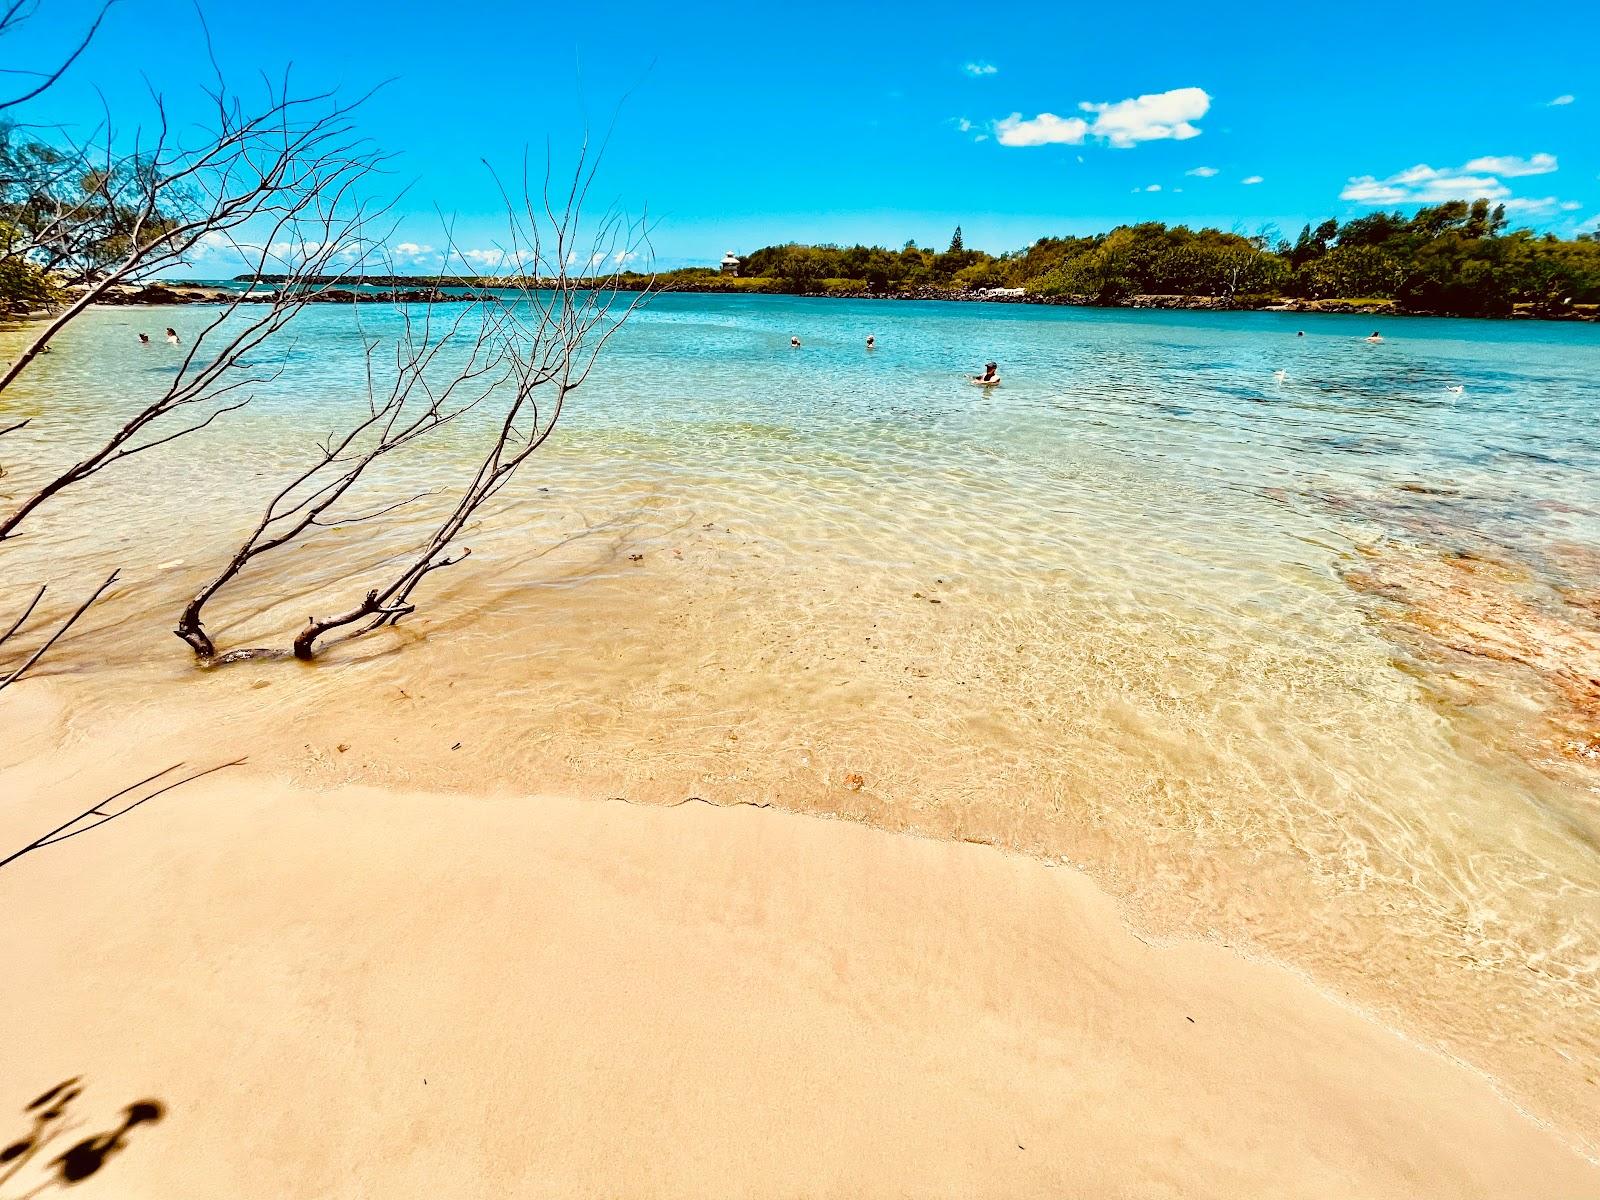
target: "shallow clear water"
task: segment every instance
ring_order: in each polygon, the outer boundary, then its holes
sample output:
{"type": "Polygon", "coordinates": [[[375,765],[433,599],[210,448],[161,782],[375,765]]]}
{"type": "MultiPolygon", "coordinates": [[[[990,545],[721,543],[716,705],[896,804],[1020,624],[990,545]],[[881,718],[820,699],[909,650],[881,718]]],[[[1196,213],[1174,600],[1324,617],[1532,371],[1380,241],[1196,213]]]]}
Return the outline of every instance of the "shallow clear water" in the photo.
{"type": "MultiPolygon", "coordinates": [[[[665,295],[630,321],[501,511],[472,535],[474,558],[437,579],[401,653],[332,652],[313,682],[285,689],[268,664],[197,676],[166,628],[279,476],[358,401],[362,339],[393,337],[398,320],[380,307],[308,309],[257,402],[175,452],[110,471],[77,501],[42,513],[13,578],[91,574],[113,559],[129,580],[58,666],[89,709],[123,702],[130,688],[288,729],[293,767],[321,780],[366,778],[668,799],[762,800],[942,836],[968,837],[1085,865],[1158,932],[1211,933],[1276,956],[1500,1074],[1524,1097],[1590,1133],[1600,1026],[1600,769],[1585,756],[1584,676],[1600,610],[1600,327],[1390,318],[1368,345],[1373,319],[1264,313],[1191,313],[665,295]],[[964,381],[993,358],[1004,383],[987,391],[964,381]],[[432,696],[425,716],[373,696],[432,696]],[[463,742],[441,767],[437,742],[463,742]]],[[[92,312],[0,407],[39,418],[1,449],[14,493],[172,372],[170,348],[137,346],[136,329],[195,328],[207,309],[92,312]]],[[[282,637],[311,607],[344,607],[378,558],[412,544],[426,511],[325,536],[256,570],[217,602],[214,621],[229,645],[282,637]]],[[[483,430],[469,420],[406,463],[406,478],[448,488],[483,430]]]]}

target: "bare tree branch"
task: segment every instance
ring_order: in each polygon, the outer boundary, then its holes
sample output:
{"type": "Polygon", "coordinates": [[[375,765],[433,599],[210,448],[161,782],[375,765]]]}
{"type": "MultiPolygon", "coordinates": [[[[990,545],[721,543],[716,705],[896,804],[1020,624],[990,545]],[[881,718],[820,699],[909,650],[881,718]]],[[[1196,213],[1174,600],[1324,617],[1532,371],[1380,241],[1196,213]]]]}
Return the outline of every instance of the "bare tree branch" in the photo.
{"type": "Polygon", "coordinates": [[[317,639],[332,630],[366,621],[357,634],[394,623],[416,611],[412,596],[428,574],[464,561],[471,549],[451,550],[455,540],[491,498],[498,494],[553,433],[569,394],[585,382],[608,341],[653,291],[653,279],[619,308],[623,265],[648,248],[648,224],[628,221],[614,208],[603,213],[592,236],[583,238],[583,207],[600,163],[585,142],[559,208],[550,188],[548,157],[542,189],[535,200],[525,159],[520,199],[501,186],[509,230],[505,253],[519,272],[513,279],[518,298],[501,304],[505,327],[504,354],[510,373],[497,424],[474,471],[450,509],[408,563],[382,586],[370,589],[360,603],[332,617],[311,618],[292,644],[296,658],[314,658],[317,639]],[[606,262],[611,268],[597,278],[594,268],[606,262]],[[571,268],[581,262],[586,274],[574,275],[571,268]],[[542,409],[540,399],[548,392],[551,400],[542,409]]]}
{"type": "Polygon", "coordinates": [[[218,649],[203,623],[203,608],[255,559],[287,545],[314,528],[370,521],[418,500],[424,492],[358,515],[340,515],[336,509],[378,462],[476,409],[506,377],[499,342],[504,323],[494,306],[463,305],[452,322],[437,334],[432,329],[432,305],[426,306],[420,321],[406,308],[399,309],[404,329],[395,350],[395,373],[386,395],[379,396],[373,364],[378,344],[368,343],[365,355],[367,399],[359,418],[340,434],[332,435],[318,447],[318,453],[274,493],[256,524],[219,573],[193,597],[180,616],[175,632],[202,658],[216,658],[218,649]],[[466,360],[451,367],[451,376],[441,388],[429,377],[448,347],[469,341],[466,360]]]}
{"type": "Polygon", "coordinates": [[[0,392],[16,379],[55,336],[114,285],[176,263],[198,247],[231,249],[245,256],[258,277],[275,265],[286,268],[282,282],[269,291],[254,282],[220,307],[187,348],[178,373],[165,390],[133,414],[96,449],[50,478],[0,520],[0,543],[14,535],[19,525],[48,500],[110,465],[201,430],[249,400],[217,404],[225,396],[273,378],[250,374],[246,356],[281,331],[302,309],[350,271],[360,269],[373,248],[364,238],[365,225],[375,214],[356,201],[352,190],[384,160],[355,136],[348,117],[354,107],[322,96],[305,99],[270,90],[264,108],[250,116],[220,85],[215,94],[219,126],[192,149],[172,143],[159,101],[160,128],[149,154],[133,151],[120,163],[100,172],[98,185],[123,249],[105,268],[97,267],[92,250],[55,231],[80,229],[82,213],[68,207],[33,236],[43,246],[53,242],[91,278],[68,306],[45,324],[0,376],[0,392]],[[210,407],[206,415],[168,431],[162,418],[194,406],[210,407]],[[246,225],[258,241],[244,242],[246,225]]]}
{"type": "MultiPolygon", "coordinates": [[[[42,81],[25,94],[0,101],[0,111],[14,107],[37,97],[56,83],[82,54],[87,49],[116,0],[105,0],[91,24],[78,43],[53,70],[42,73],[42,81]]],[[[14,31],[36,6],[25,6],[25,0],[15,0],[0,16],[0,36],[14,31]]]]}

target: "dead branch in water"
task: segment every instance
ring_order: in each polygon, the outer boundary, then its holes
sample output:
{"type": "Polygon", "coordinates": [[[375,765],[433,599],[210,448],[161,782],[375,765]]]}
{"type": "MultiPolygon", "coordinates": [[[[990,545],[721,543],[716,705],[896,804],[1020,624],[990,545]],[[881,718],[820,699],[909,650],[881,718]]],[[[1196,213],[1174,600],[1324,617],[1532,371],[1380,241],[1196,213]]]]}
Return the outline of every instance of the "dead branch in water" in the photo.
{"type": "Polygon", "coordinates": [[[38,508],[66,489],[119,462],[198,431],[249,402],[251,388],[276,378],[281,368],[257,369],[247,357],[274,337],[316,296],[362,265],[370,249],[364,231],[371,217],[353,192],[384,160],[354,133],[350,106],[325,95],[298,99],[283,85],[269,85],[264,105],[249,115],[221,82],[209,95],[215,106],[215,125],[196,146],[186,146],[169,130],[163,100],[155,98],[159,127],[149,148],[135,144],[118,158],[107,149],[107,164],[91,172],[89,191],[51,197],[48,183],[21,201],[11,196],[7,205],[34,216],[0,253],[42,261],[52,270],[77,274],[84,280],[74,300],[42,326],[0,376],[2,393],[65,327],[116,285],[186,261],[193,252],[230,249],[242,255],[256,276],[278,267],[285,280],[269,291],[254,281],[217,309],[184,350],[175,377],[164,390],[133,413],[94,450],[45,481],[0,521],[0,543],[38,508]]]}
{"type": "Polygon", "coordinates": [[[308,661],[315,656],[317,639],[335,629],[359,624],[358,635],[398,621],[416,611],[412,595],[430,573],[463,562],[471,548],[452,549],[455,539],[553,433],[569,394],[586,381],[605,345],[653,290],[648,286],[619,307],[622,266],[648,248],[648,226],[629,221],[614,207],[606,211],[591,234],[584,231],[583,209],[601,159],[583,144],[564,197],[553,197],[547,158],[542,189],[533,189],[525,161],[518,201],[501,185],[509,233],[505,253],[520,271],[513,281],[517,299],[501,305],[505,321],[504,356],[510,373],[503,405],[485,451],[454,505],[407,564],[387,582],[368,591],[360,603],[332,617],[311,617],[293,642],[294,657],[308,661]],[[607,273],[597,277],[595,268],[610,263],[607,273]]]}
{"type": "Polygon", "coordinates": [[[481,300],[481,322],[472,327],[465,312],[439,339],[424,325],[420,339],[409,315],[398,347],[396,379],[386,398],[379,400],[371,381],[372,352],[368,350],[368,407],[349,429],[321,445],[319,454],[276,493],[236,553],[182,613],[175,631],[202,658],[218,663],[274,655],[270,649],[237,650],[221,655],[200,621],[204,605],[257,558],[301,538],[316,527],[372,521],[410,502],[402,499],[355,516],[335,507],[347,502],[378,461],[473,410],[492,413],[487,442],[454,502],[399,569],[348,608],[326,616],[312,615],[291,643],[292,654],[303,661],[316,657],[318,639],[335,630],[357,625],[356,636],[414,613],[414,592],[428,575],[466,560],[472,550],[454,545],[460,534],[552,434],[568,395],[587,379],[606,343],[652,291],[632,289],[631,299],[622,304],[622,267],[648,247],[647,227],[610,208],[588,234],[581,213],[600,161],[584,144],[565,195],[553,198],[547,165],[542,192],[534,192],[523,169],[522,199],[514,203],[503,187],[509,237],[501,252],[518,273],[506,281],[516,297],[481,300]],[[469,337],[472,342],[464,364],[447,362],[440,353],[448,343],[469,337]],[[437,365],[451,374],[442,382],[430,382],[427,368],[437,365]]]}
{"type": "Polygon", "coordinates": [[[342,527],[377,520],[425,496],[426,491],[384,504],[371,511],[347,515],[337,508],[379,461],[465,415],[482,403],[505,376],[499,342],[504,323],[497,308],[464,307],[441,333],[434,333],[431,305],[418,320],[409,309],[400,309],[403,330],[395,349],[395,375],[387,393],[380,399],[372,365],[377,342],[366,347],[366,411],[343,432],[321,444],[316,455],[271,498],[256,524],[220,572],[193,597],[180,616],[175,632],[200,658],[215,659],[218,649],[203,623],[204,606],[255,559],[287,545],[316,528],[342,527]],[[452,365],[450,377],[442,383],[428,375],[448,349],[470,338],[465,364],[452,365]],[[482,316],[475,326],[471,318],[476,311],[482,316]]]}
{"type": "MultiPolygon", "coordinates": [[[[251,362],[311,300],[363,266],[372,248],[366,227],[384,210],[365,207],[357,189],[386,161],[356,130],[351,116],[367,97],[344,103],[332,92],[300,96],[287,77],[265,81],[261,99],[249,103],[229,88],[213,56],[215,85],[204,89],[211,117],[193,130],[174,128],[162,95],[151,92],[153,120],[127,137],[116,131],[109,112],[94,132],[76,140],[57,130],[40,140],[9,118],[0,127],[0,267],[54,289],[64,280],[71,299],[38,326],[14,360],[0,368],[0,393],[13,384],[81,313],[123,283],[136,283],[207,253],[233,251],[257,278],[271,270],[279,281],[269,289],[254,281],[208,314],[202,327],[184,337],[175,375],[82,458],[48,474],[0,514],[0,552],[37,510],[109,467],[199,432],[250,402],[253,388],[279,377],[283,364],[251,362]]],[[[43,94],[83,52],[111,6],[106,3],[73,49],[48,70],[30,73],[43,81],[0,105],[5,111],[43,94]]],[[[117,577],[115,572],[18,667],[0,678],[0,688],[16,681],[75,624],[117,577]]],[[[0,6],[0,36],[12,31],[38,6],[19,0],[0,6]]],[[[19,636],[48,586],[43,584],[0,644],[19,636]]],[[[31,423],[27,419],[0,427],[0,436],[17,432],[31,423]]]]}

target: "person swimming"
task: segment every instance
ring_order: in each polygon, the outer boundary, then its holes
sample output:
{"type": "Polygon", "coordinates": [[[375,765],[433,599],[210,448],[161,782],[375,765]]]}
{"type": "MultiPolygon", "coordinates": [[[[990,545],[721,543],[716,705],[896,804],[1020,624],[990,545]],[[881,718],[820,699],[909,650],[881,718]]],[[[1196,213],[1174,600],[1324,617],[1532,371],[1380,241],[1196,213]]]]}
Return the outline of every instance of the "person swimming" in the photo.
{"type": "Polygon", "coordinates": [[[991,361],[986,364],[983,374],[970,377],[974,384],[986,386],[996,384],[1000,381],[997,364],[991,361]]]}
{"type": "Polygon", "coordinates": [[[1384,340],[1379,331],[1375,331],[1363,340],[1369,343],[1378,343],[1384,340]]]}
{"type": "Polygon", "coordinates": [[[176,345],[180,344],[179,336],[173,327],[167,327],[165,331],[165,336],[166,340],[169,344],[176,345]]]}
{"type": "Polygon", "coordinates": [[[800,348],[802,343],[797,336],[791,336],[790,342],[791,348],[800,348]]]}
{"type": "Polygon", "coordinates": [[[142,345],[147,345],[151,344],[149,335],[141,331],[138,335],[139,340],[142,345]]]}
{"type": "Polygon", "coordinates": [[[872,350],[876,348],[875,335],[868,335],[865,343],[867,350],[872,350]]]}

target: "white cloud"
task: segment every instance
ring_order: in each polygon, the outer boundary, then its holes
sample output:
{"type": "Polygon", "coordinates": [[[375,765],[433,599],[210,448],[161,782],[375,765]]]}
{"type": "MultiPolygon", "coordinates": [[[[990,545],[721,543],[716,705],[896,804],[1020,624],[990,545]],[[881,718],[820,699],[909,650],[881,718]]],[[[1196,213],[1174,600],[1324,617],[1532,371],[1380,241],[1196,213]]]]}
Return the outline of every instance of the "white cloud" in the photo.
{"type": "Polygon", "coordinates": [[[1185,174],[1189,176],[1208,178],[1216,176],[1219,172],[1218,168],[1207,166],[1201,166],[1189,170],[1185,174]]]}
{"type": "Polygon", "coordinates": [[[975,61],[964,64],[963,71],[971,77],[982,77],[996,74],[998,69],[994,64],[983,61],[975,61]]]}
{"type": "Polygon", "coordinates": [[[967,118],[964,117],[955,119],[955,124],[958,131],[964,133],[970,132],[973,128],[973,122],[967,118]]]}
{"type": "Polygon", "coordinates": [[[1062,118],[1047,112],[1025,121],[1018,111],[997,122],[994,126],[995,136],[1001,145],[1013,147],[1037,146],[1051,144],[1081,144],[1089,130],[1089,123],[1078,117],[1062,118]]]}
{"type": "Polygon", "coordinates": [[[1507,212],[1534,215],[1546,215],[1560,208],[1565,210],[1567,206],[1554,197],[1543,197],[1541,198],[1512,198],[1501,201],[1507,212]]]}
{"type": "Polygon", "coordinates": [[[1252,175],[1242,178],[1241,183],[1245,185],[1255,185],[1264,182],[1263,176],[1257,175],[1252,175]]]}
{"type": "Polygon", "coordinates": [[[1571,204],[1554,197],[1516,197],[1501,177],[1512,178],[1546,174],[1559,168],[1554,155],[1539,153],[1525,159],[1514,156],[1481,156],[1459,167],[1438,169],[1422,163],[1383,179],[1368,175],[1349,178],[1339,198],[1370,205],[1436,204],[1451,201],[1484,199],[1504,204],[1507,212],[1546,216],[1559,209],[1572,212],[1571,204]]]}
{"type": "Polygon", "coordinates": [[[1090,135],[1116,148],[1128,148],[1149,140],[1186,140],[1200,135],[1201,130],[1192,123],[1207,114],[1212,99],[1202,88],[1190,87],[1108,103],[1081,101],[1077,108],[1090,117],[1061,117],[1047,111],[1025,121],[1019,111],[994,123],[995,135],[1002,145],[1015,147],[1060,144],[1080,145],[1090,135]]]}
{"type": "Polygon", "coordinates": [[[466,249],[458,252],[460,257],[476,265],[487,268],[495,268],[501,266],[507,257],[505,251],[497,248],[486,249],[466,249]]]}
{"type": "Polygon", "coordinates": [[[1564,94],[1554,98],[1547,103],[1547,107],[1564,106],[1572,104],[1575,100],[1575,96],[1571,94],[1564,94]]]}
{"type": "Polygon", "coordinates": [[[1510,197],[1510,189],[1494,176],[1478,176],[1467,173],[1464,168],[1436,169],[1423,163],[1381,180],[1371,176],[1350,177],[1339,198],[1374,205],[1417,203],[1438,203],[1451,200],[1484,198],[1498,200],[1510,197]]]}
{"type": "Polygon", "coordinates": [[[1549,153],[1536,153],[1527,159],[1511,156],[1483,156],[1470,161],[1461,169],[1466,172],[1479,172],[1508,177],[1520,177],[1551,173],[1558,169],[1558,159],[1549,153]]]}
{"type": "Polygon", "coordinates": [[[1163,187],[1159,184],[1151,184],[1142,189],[1146,192],[1160,192],[1163,187]]]}
{"type": "Polygon", "coordinates": [[[1579,211],[1583,206],[1581,202],[1568,200],[1570,201],[1562,201],[1559,206],[1562,211],[1579,211]]]}
{"type": "MultiPolygon", "coordinates": [[[[352,260],[361,255],[363,249],[358,242],[347,242],[338,244],[322,241],[307,241],[277,240],[264,247],[268,257],[287,264],[297,264],[324,255],[330,260],[339,259],[352,260]]],[[[239,249],[259,255],[262,249],[261,245],[241,243],[239,249]]]]}
{"type": "Polygon", "coordinates": [[[430,258],[436,254],[435,248],[428,244],[422,244],[408,241],[400,243],[393,247],[393,257],[397,263],[408,263],[413,264],[419,261],[430,258]]]}
{"type": "Polygon", "coordinates": [[[1202,130],[1190,123],[1206,115],[1212,98],[1202,88],[1187,87],[1111,103],[1080,103],[1079,110],[1096,114],[1093,127],[1094,135],[1106,140],[1114,147],[1127,148],[1145,141],[1170,139],[1183,140],[1198,136],[1202,130]]]}
{"type": "Polygon", "coordinates": [[[202,233],[188,254],[193,258],[206,258],[233,250],[235,246],[232,239],[220,231],[213,230],[202,233]]]}

